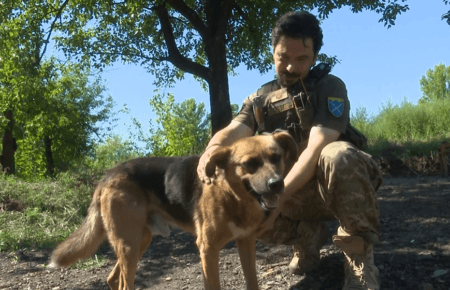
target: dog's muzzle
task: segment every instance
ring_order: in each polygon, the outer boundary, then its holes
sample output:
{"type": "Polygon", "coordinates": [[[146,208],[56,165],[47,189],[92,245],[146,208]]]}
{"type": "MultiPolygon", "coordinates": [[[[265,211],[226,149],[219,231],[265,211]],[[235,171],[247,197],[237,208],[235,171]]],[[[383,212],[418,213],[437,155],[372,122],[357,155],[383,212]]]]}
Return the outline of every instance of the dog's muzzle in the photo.
{"type": "Polygon", "coordinates": [[[248,180],[244,180],[244,184],[247,191],[255,197],[260,204],[262,208],[269,211],[277,208],[279,195],[284,191],[284,183],[283,179],[279,178],[271,178],[267,183],[267,192],[261,193],[257,192],[252,186],[248,180]]]}

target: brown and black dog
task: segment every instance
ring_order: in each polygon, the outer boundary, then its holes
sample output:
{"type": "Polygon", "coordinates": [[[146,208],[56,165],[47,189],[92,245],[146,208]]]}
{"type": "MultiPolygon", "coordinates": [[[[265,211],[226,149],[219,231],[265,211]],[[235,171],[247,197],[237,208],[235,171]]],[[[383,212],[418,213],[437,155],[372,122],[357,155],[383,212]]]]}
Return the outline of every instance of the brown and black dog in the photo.
{"type": "Polygon", "coordinates": [[[106,173],[94,193],[87,215],[81,227],[57,247],[52,254],[50,267],[68,266],[95,253],[101,242],[107,237],[115,252],[118,260],[107,281],[111,289],[134,289],[134,280],[138,262],[146,248],[150,245],[153,235],[162,234],[169,235],[169,225],[178,227],[197,236],[196,243],[199,249],[206,290],[220,289],[219,270],[219,252],[229,241],[236,240],[238,250],[248,289],[258,289],[258,285],[255,266],[255,247],[257,230],[267,216],[270,209],[276,207],[278,197],[284,190],[284,178],[297,158],[297,149],[295,141],[286,133],[279,133],[272,135],[260,135],[242,139],[227,147],[217,148],[206,165],[206,175],[211,176],[218,172],[213,184],[202,184],[196,172],[199,156],[179,157],[155,157],[139,158],[119,165],[106,173]]]}

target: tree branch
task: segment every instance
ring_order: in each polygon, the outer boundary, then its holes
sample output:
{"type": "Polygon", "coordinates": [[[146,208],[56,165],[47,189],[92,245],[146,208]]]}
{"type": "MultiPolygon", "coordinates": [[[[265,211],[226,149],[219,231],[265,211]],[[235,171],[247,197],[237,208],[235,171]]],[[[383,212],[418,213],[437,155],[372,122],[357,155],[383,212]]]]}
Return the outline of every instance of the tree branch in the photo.
{"type": "Polygon", "coordinates": [[[166,0],[166,2],[170,4],[173,8],[186,18],[187,18],[192,25],[193,25],[194,29],[198,31],[202,38],[206,36],[207,29],[203,22],[196,12],[189,7],[184,1],[178,0],[166,0]]]}
{"type": "Polygon", "coordinates": [[[117,52],[98,52],[96,53],[90,53],[91,56],[97,55],[102,56],[104,55],[109,56],[113,56],[113,57],[118,55],[122,56],[135,57],[144,59],[149,61],[160,62],[166,61],[171,62],[171,59],[168,57],[155,58],[144,56],[146,55],[140,54],[123,53],[117,52]]]}
{"type": "Polygon", "coordinates": [[[161,27],[168,50],[169,54],[169,58],[170,62],[181,70],[198,76],[208,82],[209,82],[209,76],[207,68],[183,56],[179,51],[176,44],[171,25],[169,19],[169,15],[167,10],[165,6],[159,6],[155,8],[160,21],[161,27]]]}
{"type": "Polygon", "coordinates": [[[69,0],[65,0],[61,6],[57,11],[57,13],[50,27],[50,29],[48,33],[48,36],[45,42],[43,51],[42,52],[37,61],[37,64],[39,64],[46,51],[51,35],[55,25],[56,21],[61,18],[61,15],[63,10],[67,5],[69,2],[69,0]]]}

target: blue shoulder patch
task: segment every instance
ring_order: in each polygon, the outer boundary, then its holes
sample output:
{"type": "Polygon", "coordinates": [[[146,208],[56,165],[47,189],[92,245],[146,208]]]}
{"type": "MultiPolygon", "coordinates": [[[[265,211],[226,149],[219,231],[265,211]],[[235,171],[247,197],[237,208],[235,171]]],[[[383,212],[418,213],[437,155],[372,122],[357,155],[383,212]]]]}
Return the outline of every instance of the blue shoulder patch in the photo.
{"type": "Polygon", "coordinates": [[[328,106],[329,110],[333,116],[338,117],[342,116],[342,115],[344,111],[344,99],[335,97],[328,97],[328,106]]]}

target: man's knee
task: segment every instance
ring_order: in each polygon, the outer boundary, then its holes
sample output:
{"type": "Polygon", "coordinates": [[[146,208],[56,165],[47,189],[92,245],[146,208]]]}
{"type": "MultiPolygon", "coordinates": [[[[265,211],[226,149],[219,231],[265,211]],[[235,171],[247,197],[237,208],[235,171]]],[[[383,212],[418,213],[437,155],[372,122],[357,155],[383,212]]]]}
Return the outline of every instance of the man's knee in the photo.
{"type": "Polygon", "coordinates": [[[348,142],[342,141],[337,141],[331,143],[324,147],[321,153],[320,160],[324,165],[327,163],[332,163],[338,165],[343,164],[345,165],[358,158],[358,154],[354,154],[359,150],[355,146],[348,142]]]}

